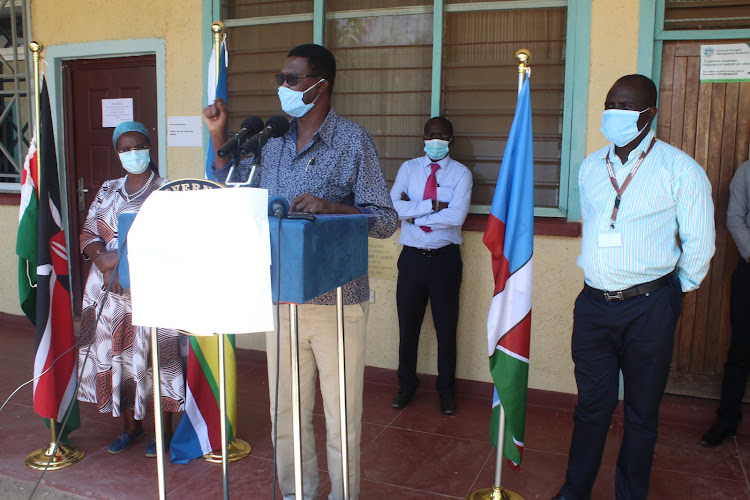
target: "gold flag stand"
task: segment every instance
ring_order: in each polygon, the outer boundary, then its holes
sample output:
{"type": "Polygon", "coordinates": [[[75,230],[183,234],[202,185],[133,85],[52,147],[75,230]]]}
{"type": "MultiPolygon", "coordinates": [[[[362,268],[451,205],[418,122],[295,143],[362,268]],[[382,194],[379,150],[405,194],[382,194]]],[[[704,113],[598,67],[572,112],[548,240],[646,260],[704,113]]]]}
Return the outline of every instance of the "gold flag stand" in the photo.
{"type": "MultiPolygon", "coordinates": [[[[37,470],[61,470],[77,463],[84,457],[84,451],[76,447],[58,443],[55,420],[50,417],[49,422],[51,437],[49,445],[45,448],[38,449],[27,456],[25,462],[28,467],[37,470]]],[[[41,165],[40,114],[40,104],[41,84],[39,68],[39,61],[40,53],[43,49],[43,44],[33,41],[28,45],[32,53],[35,92],[34,99],[35,135],[37,139],[37,177],[38,183],[37,190],[41,185],[41,165]]]]}
{"type": "MultiPolygon", "coordinates": [[[[522,496],[516,493],[501,487],[501,481],[503,450],[505,439],[505,413],[502,404],[500,404],[500,412],[498,426],[498,441],[495,469],[495,485],[491,488],[486,488],[475,491],[467,496],[467,500],[524,500],[522,496]]],[[[531,70],[527,67],[531,57],[530,51],[526,49],[521,49],[516,52],[516,58],[518,62],[518,89],[519,95],[525,80],[531,70]]]]}

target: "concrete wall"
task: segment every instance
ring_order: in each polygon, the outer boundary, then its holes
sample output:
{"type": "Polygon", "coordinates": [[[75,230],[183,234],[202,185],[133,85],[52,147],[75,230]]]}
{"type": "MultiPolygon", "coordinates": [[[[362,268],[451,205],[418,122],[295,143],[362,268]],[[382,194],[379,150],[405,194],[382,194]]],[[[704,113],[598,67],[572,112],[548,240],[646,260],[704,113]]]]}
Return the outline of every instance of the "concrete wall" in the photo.
{"type": "MultiPolygon", "coordinates": [[[[201,1],[153,2],[142,0],[78,0],[75,4],[76,13],[71,14],[69,5],[55,0],[34,0],[32,4],[33,38],[49,46],[82,42],[144,38],[164,38],[166,45],[166,115],[196,115],[200,113],[203,91],[201,1]]],[[[581,287],[583,276],[575,261],[580,249],[580,238],[542,237],[535,238],[534,275],[530,387],[571,393],[576,392],[570,355],[573,302],[581,287]]],[[[603,147],[605,140],[598,129],[606,93],[616,78],[636,71],[639,5],[637,1],[592,0],[589,98],[586,124],[573,124],[587,128],[586,152],[603,147]]],[[[479,232],[464,232],[465,241],[462,250],[464,269],[459,327],[458,378],[489,381],[486,334],[486,319],[493,288],[490,259],[479,232]]],[[[395,281],[372,279],[376,302],[371,304],[368,327],[367,365],[395,369],[397,365],[398,339],[395,300],[395,281]]],[[[18,206],[0,206],[0,277],[0,311],[20,315],[16,285],[17,261],[14,253],[18,206]]],[[[172,179],[201,176],[203,153],[199,148],[167,148],[167,175],[172,179]]],[[[436,343],[431,317],[428,311],[421,338],[419,372],[436,373],[436,343]]],[[[240,336],[239,347],[264,348],[262,336],[240,336]]]]}

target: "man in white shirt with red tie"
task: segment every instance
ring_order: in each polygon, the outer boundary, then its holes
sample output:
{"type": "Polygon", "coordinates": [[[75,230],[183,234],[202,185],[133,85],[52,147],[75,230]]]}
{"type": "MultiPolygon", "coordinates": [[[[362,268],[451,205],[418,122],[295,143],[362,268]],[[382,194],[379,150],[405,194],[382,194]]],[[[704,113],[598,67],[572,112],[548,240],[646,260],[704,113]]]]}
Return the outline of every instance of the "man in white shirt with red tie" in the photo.
{"type": "Polygon", "coordinates": [[[403,246],[398,263],[397,305],[400,334],[398,379],[399,390],[392,403],[393,408],[406,408],[420,383],[416,372],[419,336],[427,304],[429,298],[438,342],[438,374],[436,385],[442,414],[453,414],[456,410],[455,393],[456,337],[459,309],[459,293],[462,277],[462,263],[459,246],[462,242],[461,228],[469,210],[473,182],[470,170],[462,164],[450,158],[448,154],[453,140],[453,126],[445,117],[435,117],[427,121],[424,127],[424,156],[406,161],[400,168],[390,193],[392,201],[401,221],[401,232],[399,241],[403,246]]]}

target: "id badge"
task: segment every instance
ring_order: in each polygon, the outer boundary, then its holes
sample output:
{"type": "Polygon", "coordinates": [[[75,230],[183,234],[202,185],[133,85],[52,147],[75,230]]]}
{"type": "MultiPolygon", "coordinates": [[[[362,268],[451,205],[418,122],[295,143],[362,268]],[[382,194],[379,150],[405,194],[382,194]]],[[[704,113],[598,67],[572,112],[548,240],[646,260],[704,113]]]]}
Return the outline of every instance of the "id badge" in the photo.
{"type": "Polygon", "coordinates": [[[599,248],[605,248],[620,247],[622,244],[622,232],[600,232],[598,241],[599,241],[599,248]]]}

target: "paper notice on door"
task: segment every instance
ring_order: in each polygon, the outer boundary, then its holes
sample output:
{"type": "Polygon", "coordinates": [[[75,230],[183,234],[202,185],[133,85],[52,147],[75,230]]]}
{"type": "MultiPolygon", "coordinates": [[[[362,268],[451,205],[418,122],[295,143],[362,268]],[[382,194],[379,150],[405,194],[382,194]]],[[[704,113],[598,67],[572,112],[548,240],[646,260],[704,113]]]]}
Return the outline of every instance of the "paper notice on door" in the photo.
{"type": "Polygon", "coordinates": [[[168,119],[168,146],[173,147],[203,147],[202,125],[203,121],[201,116],[170,116],[168,119]]]}
{"type": "Polygon", "coordinates": [[[701,58],[700,81],[704,83],[707,82],[743,82],[750,81],[750,46],[746,43],[740,43],[738,44],[729,44],[701,45],[701,58]]]}
{"type": "Polygon", "coordinates": [[[102,99],[102,128],[112,127],[116,127],[121,123],[133,120],[133,98],[119,98],[115,99],[102,99]]]}

